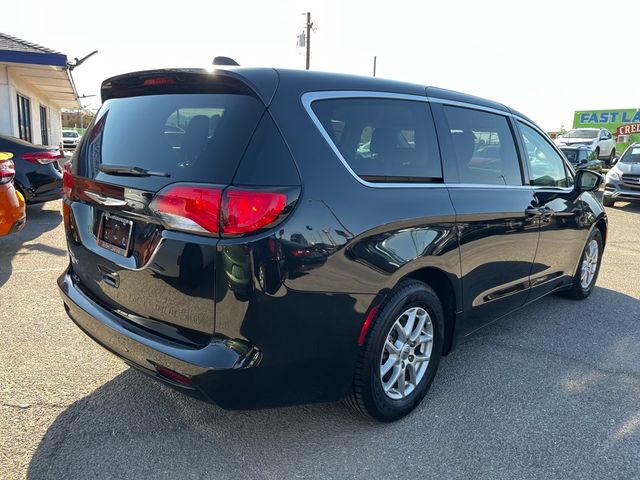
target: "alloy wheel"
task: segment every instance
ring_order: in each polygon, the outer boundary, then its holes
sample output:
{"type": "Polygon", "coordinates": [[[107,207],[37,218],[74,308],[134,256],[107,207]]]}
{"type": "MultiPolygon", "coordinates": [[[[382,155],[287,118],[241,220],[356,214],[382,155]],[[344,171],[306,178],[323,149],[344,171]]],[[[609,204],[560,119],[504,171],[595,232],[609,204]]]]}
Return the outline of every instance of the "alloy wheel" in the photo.
{"type": "Polygon", "coordinates": [[[433,346],[433,327],[431,318],[426,310],[420,307],[412,307],[403,312],[394,323],[387,335],[380,359],[380,376],[384,393],[392,399],[397,400],[403,399],[410,395],[418,386],[423,379],[427,370],[433,346]]]}
{"type": "Polygon", "coordinates": [[[586,290],[590,287],[594,279],[597,270],[599,257],[599,251],[598,242],[594,239],[592,239],[585,249],[584,257],[582,263],[580,280],[582,288],[586,290]]]}

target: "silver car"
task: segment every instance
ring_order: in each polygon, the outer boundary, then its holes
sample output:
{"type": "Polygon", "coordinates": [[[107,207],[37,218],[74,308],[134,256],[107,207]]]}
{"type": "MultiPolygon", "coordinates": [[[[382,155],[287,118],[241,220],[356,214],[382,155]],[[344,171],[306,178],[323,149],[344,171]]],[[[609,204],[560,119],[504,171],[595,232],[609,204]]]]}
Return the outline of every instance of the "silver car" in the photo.
{"type": "Polygon", "coordinates": [[[640,143],[634,143],[626,150],[614,167],[610,169],[606,176],[603,203],[606,206],[613,206],[617,200],[624,201],[629,201],[640,200],[640,143]]]}

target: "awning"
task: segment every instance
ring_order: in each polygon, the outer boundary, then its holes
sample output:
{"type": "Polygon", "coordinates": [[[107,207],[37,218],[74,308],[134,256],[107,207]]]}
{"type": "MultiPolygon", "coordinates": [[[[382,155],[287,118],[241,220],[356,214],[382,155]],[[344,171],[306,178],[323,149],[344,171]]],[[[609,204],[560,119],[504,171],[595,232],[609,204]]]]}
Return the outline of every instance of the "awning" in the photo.
{"type": "MultiPolygon", "coordinates": [[[[9,67],[12,75],[29,84],[44,99],[60,108],[71,109],[82,108],[77,98],[77,92],[70,72],[67,67],[67,58],[64,54],[48,51],[44,53],[29,51],[21,51],[0,49],[0,64],[9,67]]],[[[12,37],[11,40],[18,41],[12,37]]]]}

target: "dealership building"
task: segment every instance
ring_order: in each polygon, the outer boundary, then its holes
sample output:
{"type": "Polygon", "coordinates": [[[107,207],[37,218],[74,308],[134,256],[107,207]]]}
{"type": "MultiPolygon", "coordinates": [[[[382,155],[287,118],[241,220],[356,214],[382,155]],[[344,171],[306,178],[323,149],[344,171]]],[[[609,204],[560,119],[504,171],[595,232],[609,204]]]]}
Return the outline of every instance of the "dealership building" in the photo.
{"type": "Polygon", "coordinates": [[[619,145],[616,148],[620,154],[631,143],[636,142],[640,142],[640,108],[632,108],[629,109],[589,110],[576,111],[574,115],[573,128],[605,128],[613,135],[619,145]]]}
{"type": "Polygon", "coordinates": [[[0,134],[14,136],[36,144],[60,145],[62,140],[61,109],[78,109],[80,105],[66,55],[6,34],[0,33],[0,134]]]}

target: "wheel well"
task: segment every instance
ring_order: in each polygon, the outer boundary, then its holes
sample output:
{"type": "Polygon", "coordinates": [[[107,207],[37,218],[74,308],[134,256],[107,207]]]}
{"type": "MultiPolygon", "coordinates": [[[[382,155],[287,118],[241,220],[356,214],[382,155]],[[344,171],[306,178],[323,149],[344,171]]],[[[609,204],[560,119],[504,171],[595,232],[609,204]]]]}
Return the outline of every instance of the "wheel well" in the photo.
{"type": "Polygon", "coordinates": [[[436,293],[441,301],[445,316],[445,327],[444,338],[443,355],[448,354],[451,350],[455,322],[456,300],[455,291],[450,280],[444,272],[436,268],[428,267],[410,273],[405,278],[409,278],[421,281],[429,285],[436,293]]]}
{"type": "Polygon", "coordinates": [[[603,246],[606,245],[607,235],[607,228],[605,220],[602,217],[596,224],[595,226],[600,230],[602,236],[603,246]]]}

